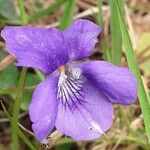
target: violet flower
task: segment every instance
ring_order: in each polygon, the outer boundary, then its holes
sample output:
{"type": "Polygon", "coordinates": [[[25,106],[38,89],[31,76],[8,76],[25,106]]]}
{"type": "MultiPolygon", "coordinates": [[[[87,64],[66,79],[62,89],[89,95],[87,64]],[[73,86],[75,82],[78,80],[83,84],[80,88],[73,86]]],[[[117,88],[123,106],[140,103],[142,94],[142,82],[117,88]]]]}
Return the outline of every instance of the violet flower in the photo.
{"type": "Polygon", "coordinates": [[[36,28],[27,26],[17,27],[7,27],[2,31],[2,35],[6,41],[7,50],[17,58],[17,66],[23,66],[37,68],[47,74],[47,78],[38,85],[34,91],[32,101],[29,107],[29,112],[30,118],[33,123],[32,128],[38,140],[42,143],[44,143],[46,138],[55,126],[59,131],[77,140],[91,140],[99,137],[111,127],[112,123],[112,118],[113,112],[112,103],[117,103],[123,105],[131,104],[135,102],[137,95],[137,82],[133,75],[129,69],[116,66],[108,62],[102,61],[86,61],[79,63],[78,61],[87,57],[91,54],[97,40],[97,37],[101,30],[97,25],[87,20],[80,19],[75,21],[72,25],[62,32],[55,28],[49,28],[51,29],[36,27],[36,28]]]}

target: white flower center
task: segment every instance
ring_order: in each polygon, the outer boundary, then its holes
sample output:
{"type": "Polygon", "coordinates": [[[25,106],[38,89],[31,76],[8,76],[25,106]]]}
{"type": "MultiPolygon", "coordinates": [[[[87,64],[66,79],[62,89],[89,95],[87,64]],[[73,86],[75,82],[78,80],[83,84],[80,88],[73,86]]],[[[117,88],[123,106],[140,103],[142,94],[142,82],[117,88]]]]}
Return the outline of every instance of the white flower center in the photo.
{"type": "Polygon", "coordinates": [[[62,72],[59,79],[58,86],[57,99],[64,104],[65,108],[67,106],[70,106],[70,108],[73,104],[75,107],[77,103],[81,103],[83,99],[83,87],[84,79],[82,75],[82,72],[77,68],[73,68],[75,69],[70,69],[69,71],[69,68],[66,72],[62,72]]]}

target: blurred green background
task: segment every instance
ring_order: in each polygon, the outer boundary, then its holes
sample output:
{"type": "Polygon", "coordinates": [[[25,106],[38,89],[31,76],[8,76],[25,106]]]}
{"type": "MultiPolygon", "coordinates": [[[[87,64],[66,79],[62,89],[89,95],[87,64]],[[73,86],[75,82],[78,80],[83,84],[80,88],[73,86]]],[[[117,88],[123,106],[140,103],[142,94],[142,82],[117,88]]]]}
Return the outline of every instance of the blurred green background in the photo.
{"type": "MultiPolygon", "coordinates": [[[[117,0],[43,0],[0,0],[0,32],[6,25],[30,25],[34,26],[57,27],[62,30],[69,26],[74,19],[83,18],[93,21],[103,28],[102,32],[99,38],[99,42],[96,46],[93,55],[88,58],[92,60],[106,60],[118,65],[127,66],[127,60],[125,56],[125,48],[124,48],[121,36],[121,30],[119,27],[119,21],[117,12],[117,8],[115,4],[117,0]]],[[[77,142],[70,138],[64,136],[62,137],[54,143],[52,149],[59,150],[134,150],[150,150],[150,146],[147,139],[144,124],[139,102],[137,101],[134,105],[126,107],[122,107],[114,105],[115,110],[113,127],[99,139],[93,141],[77,142]]],[[[135,55],[142,77],[145,86],[147,90],[147,94],[149,95],[150,85],[150,0],[125,0],[127,1],[120,0],[119,5],[127,25],[127,30],[128,30],[135,55]]],[[[0,36],[0,99],[4,105],[9,114],[12,115],[15,97],[16,97],[18,84],[21,72],[21,68],[15,66],[15,58],[6,52],[4,40],[0,36]]],[[[34,88],[45,76],[40,71],[32,69],[28,69],[23,95],[23,99],[21,101],[20,108],[19,121],[22,126],[31,131],[31,123],[28,116],[28,109],[34,88]]],[[[8,150],[12,149],[11,126],[8,117],[4,111],[2,106],[0,106],[0,150],[8,150]]],[[[21,130],[31,143],[25,142],[24,138],[19,139],[20,150],[28,150],[32,149],[31,142],[35,149],[40,150],[44,149],[44,146],[39,144],[32,135],[21,127],[21,130]]]]}

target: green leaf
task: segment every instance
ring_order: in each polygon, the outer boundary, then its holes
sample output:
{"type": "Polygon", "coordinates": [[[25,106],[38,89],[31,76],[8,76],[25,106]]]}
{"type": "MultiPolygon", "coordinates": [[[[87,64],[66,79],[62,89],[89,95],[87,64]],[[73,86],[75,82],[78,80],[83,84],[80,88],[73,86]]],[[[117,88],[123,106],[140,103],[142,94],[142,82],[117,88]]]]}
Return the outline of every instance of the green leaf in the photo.
{"type": "MultiPolygon", "coordinates": [[[[39,77],[34,73],[28,73],[26,77],[26,86],[31,86],[36,85],[41,81],[39,77]]],[[[28,111],[28,107],[32,98],[32,96],[33,92],[24,92],[23,101],[22,99],[21,105],[21,109],[26,111],[27,109],[28,111]]]]}
{"type": "Polygon", "coordinates": [[[72,144],[76,142],[76,141],[71,138],[64,137],[64,138],[59,139],[59,141],[57,141],[56,145],[57,145],[70,144],[68,143],[72,144]]]}
{"type": "Polygon", "coordinates": [[[60,29],[62,29],[62,30],[68,27],[71,23],[73,19],[74,10],[75,2],[74,0],[68,0],[66,3],[65,9],[62,17],[61,18],[60,25],[60,29]]]}
{"type": "Polygon", "coordinates": [[[6,55],[4,51],[0,51],[0,59],[3,59],[6,55]]]}
{"type": "Polygon", "coordinates": [[[45,16],[49,15],[54,12],[54,11],[59,9],[62,5],[62,4],[66,2],[66,0],[57,0],[56,2],[45,9],[42,9],[35,13],[30,16],[28,17],[30,18],[28,18],[30,22],[38,19],[45,16]]]}
{"type": "Polygon", "coordinates": [[[24,92],[23,100],[22,101],[20,107],[23,111],[27,111],[32,98],[32,92],[24,92]]]}
{"type": "Polygon", "coordinates": [[[0,0],[0,15],[5,18],[7,19],[16,20],[18,17],[15,7],[14,2],[13,0],[0,0]]]}
{"type": "Polygon", "coordinates": [[[45,79],[45,75],[39,70],[38,69],[34,69],[38,77],[41,81],[45,79]]]}
{"type": "Polygon", "coordinates": [[[56,146],[55,150],[70,150],[73,145],[73,143],[67,143],[65,144],[64,144],[56,146]]]}
{"type": "Polygon", "coordinates": [[[117,12],[119,16],[119,23],[121,31],[121,35],[122,37],[123,43],[125,50],[125,52],[127,59],[129,67],[133,73],[136,77],[138,82],[138,95],[142,112],[145,126],[146,131],[149,143],[150,143],[150,101],[149,96],[148,96],[146,91],[145,90],[140,73],[136,60],[135,56],[131,42],[127,28],[125,21],[122,14],[121,10],[119,6],[119,0],[116,1],[117,8],[117,12]]]}
{"type": "Polygon", "coordinates": [[[0,72],[0,88],[1,90],[4,89],[12,87],[15,87],[16,86],[18,74],[17,69],[14,64],[10,64],[10,65],[6,67],[6,68],[1,71],[0,72]]]}

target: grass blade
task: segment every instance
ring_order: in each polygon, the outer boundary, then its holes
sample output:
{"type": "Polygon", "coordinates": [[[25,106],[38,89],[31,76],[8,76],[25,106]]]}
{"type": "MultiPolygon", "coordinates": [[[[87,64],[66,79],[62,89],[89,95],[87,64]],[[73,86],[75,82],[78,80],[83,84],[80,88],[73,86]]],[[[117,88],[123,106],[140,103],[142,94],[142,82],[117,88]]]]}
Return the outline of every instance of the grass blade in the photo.
{"type": "Polygon", "coordinates": [[[150,111],[149,98],[147,94],[146,93],[142,80],[138,66],[136,60],[132,46],[128,31],[127,30],[126,24],[122,14],[121,9],[119,6],[119,0],[118,0],[115,2],[117,6],[117,12],[119,17],[119,21],[123,43],[125,50],[125,52],[127,59],[129,67],[132,71],[136,77],[138,81],[138,95],[142,112],[145,126],[146,131],[149,143],[150,143],[150,111]]]}
{"type": "MultiPolygon", "coordinates": [[[[121,50],[122,42],[121,35],[120,31],[121,33],[119,26],[118,27],[119,23],[119,19],[118,19],[119,17],[117,11],[117,6],[115,1],[117,0],[110,0],[109,3],[110,1],[111,15],[110,20],[112,40],[112,52],[111,50],[112,54],[112,63],[117,64],[119,65],[121,62],[121,57],[122,53],[121,50]]],[[[123,9],[124,4],[123,1],[124,0],[120,0],[119,4],[122,9],[123,9]]]]}
{"type": "Polygon", "coordinates": [[[66,5],[63,16],[61,17],[60,26],[59,26],[61,30],[62,28],[62,30],[69,26],[73,19],[74,9],[75,4],[75,0],[70,0],[66,2],[66,5]]]}
{"type": "Polygon", "coordinates": [[[17,128],[18,134],[19,136],[31,150],[37,150],[30,142],[19,128],[17,128]]]}

